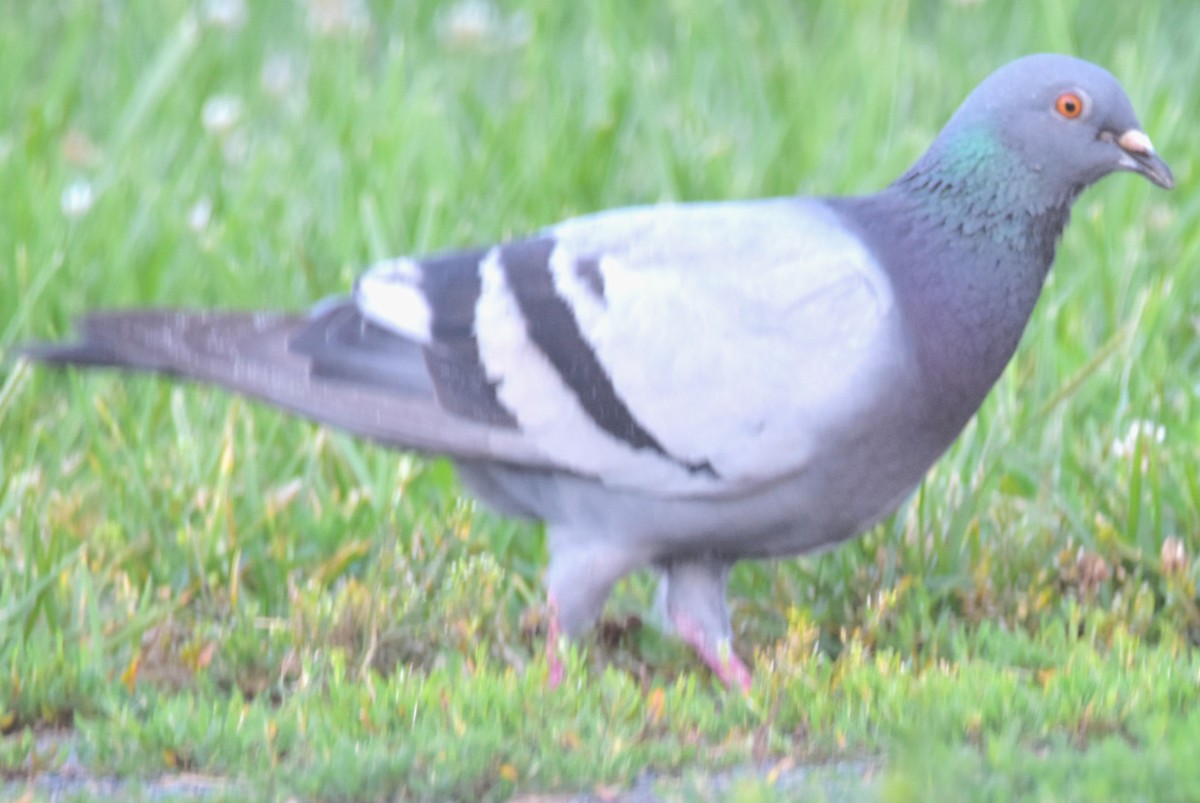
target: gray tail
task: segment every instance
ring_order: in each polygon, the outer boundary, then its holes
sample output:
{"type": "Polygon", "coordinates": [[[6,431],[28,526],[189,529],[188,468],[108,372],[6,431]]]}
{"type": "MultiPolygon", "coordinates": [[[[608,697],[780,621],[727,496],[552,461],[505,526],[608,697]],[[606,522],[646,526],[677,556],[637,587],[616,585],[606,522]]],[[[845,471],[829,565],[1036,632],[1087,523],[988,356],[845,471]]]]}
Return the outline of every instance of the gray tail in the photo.
{"type": "Polygon", "coordinates": [[[311,315],[234,311],[197,311],[158,309],[137,309],[93,314],[80,321],[78,338],[72,342],[28,344],[19,351],[26,359],[51,365],[108,368],[153,372],[213,384],[333,426],[390,445],[459,458],[493,460],[528,466],[546,465],[516,430],[492,427],[451,414],[439,404],[430,379],[423,346],[369,324],[347,300],[320,305],[311,315]]]}
{"type": "MultiPolygon", "coordinates": [[[[142,309],[93,314],[80,321],[78,339],[68,342],[32,343],[22,347],[18,353],[32,361],[61,366],[102,367],[147,371],[222,383],[222,379],[235,380],[250,353],[278,351],[303,322],[301,317],[266,313],[142,309]]],[[[240,384],[230,383],[230,389],[241,390],[240,384]]]]}

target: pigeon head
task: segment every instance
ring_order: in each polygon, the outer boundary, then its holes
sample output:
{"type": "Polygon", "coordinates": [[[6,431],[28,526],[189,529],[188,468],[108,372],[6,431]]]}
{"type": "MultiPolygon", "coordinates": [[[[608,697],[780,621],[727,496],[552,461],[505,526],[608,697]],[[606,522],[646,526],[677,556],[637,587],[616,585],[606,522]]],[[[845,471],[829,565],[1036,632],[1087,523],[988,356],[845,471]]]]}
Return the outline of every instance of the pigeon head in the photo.
{"type": "Polygon", "coordinates": [[[1143,132],[1124,89],[1109,72],[1093,64],[1063,55],[1039,54],[1017,59],[988,76],[966,99],[929,150],[905,178],[921,176],[943,188],[956,188],[971,194],[971,187],[988,186],[990,198],[1006,205],[1014,202],[1031,211],[1068,205],[1081,190],[1114,171],[1136,171],[1160,187],[1171,188],[1175,182],[1170,170],[1156,153],[1148,136],[1143,132]]]}

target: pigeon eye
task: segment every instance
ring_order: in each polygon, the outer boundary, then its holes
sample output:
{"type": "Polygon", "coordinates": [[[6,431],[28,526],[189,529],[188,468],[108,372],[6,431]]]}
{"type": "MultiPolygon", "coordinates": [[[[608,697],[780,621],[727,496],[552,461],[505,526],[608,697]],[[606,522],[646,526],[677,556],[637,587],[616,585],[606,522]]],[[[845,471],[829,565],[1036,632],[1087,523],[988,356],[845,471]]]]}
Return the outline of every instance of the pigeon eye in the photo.
{"type": "Polygon", "coordinates": [[[1065,118],[1072,119],[1078,118],[1082,114],[1084,106],[1082,98],[1077,94],[1073,92],[1067,92],[1060,95],[1057,99],[1055,105],[1056,111],[1065,118]]]}

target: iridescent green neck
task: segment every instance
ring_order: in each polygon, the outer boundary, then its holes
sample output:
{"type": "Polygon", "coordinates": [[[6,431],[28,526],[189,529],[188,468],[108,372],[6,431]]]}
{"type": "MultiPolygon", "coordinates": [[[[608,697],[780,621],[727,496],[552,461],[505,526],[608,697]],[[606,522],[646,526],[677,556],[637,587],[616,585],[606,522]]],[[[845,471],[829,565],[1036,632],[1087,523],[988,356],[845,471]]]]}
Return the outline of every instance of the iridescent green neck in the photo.
{"type": "Polygon", "coordinates": [[[1053,252],[1054,244],[1066,223],[1070,205],[1078,190],[1047,189],[1039,171],[1013,150],[987,124],[949,126],[924,156],[892,185],[916,202],[928,220],[956,229],[966,234],[985,233],[995,242],[1017,250],[1031,248],[1053,252]]]}
{"type": "Polygon", "coordinates": [[[958,184],[981,178],[985,181],[992,178],[1001,179],[1005,173],[1011,173],[1013,156],[989,127],[975,126],[959,131],[949,131],[938,139],[937,159],[923,159],[917,166],[929,161],[930,171],[949,183],[958,184]]]}

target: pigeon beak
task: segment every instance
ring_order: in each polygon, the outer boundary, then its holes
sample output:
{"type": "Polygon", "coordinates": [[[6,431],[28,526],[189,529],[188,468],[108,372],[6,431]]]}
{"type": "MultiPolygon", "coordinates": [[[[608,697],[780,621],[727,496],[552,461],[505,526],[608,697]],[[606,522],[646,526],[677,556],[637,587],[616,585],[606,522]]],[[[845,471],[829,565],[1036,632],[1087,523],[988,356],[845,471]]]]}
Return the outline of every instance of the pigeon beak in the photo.
{"type": "Polygon", "coordinates": [[[1139,129],[1129,129],[1114,140],[1122,152],[1119,164],[1120,168],[1139,173],[1155,184],[1165,189],[1173,189],[1174,179],[1171,171],[1164,161],[1158,156],[1148,136],[1139,129]]]}

